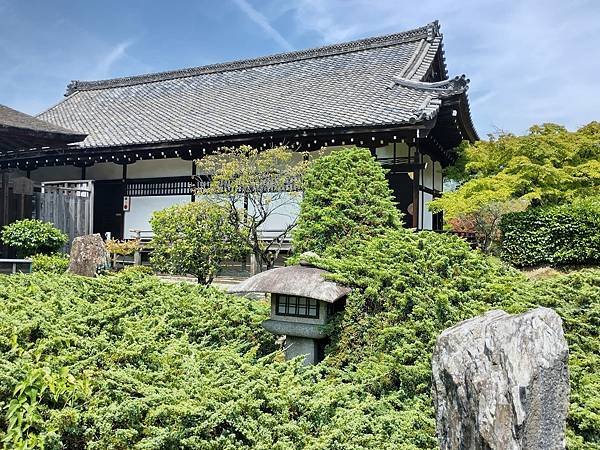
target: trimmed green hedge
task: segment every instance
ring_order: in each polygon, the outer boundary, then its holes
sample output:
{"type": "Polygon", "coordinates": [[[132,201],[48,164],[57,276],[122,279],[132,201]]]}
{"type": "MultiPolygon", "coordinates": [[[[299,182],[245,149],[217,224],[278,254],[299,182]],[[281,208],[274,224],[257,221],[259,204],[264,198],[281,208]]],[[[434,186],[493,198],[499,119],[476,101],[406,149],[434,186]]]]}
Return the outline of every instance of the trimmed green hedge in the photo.
{"type": "Polygon", "coordinates": [[[581,264],[600,264],[600,201],[589,200],[566,205],[533,208],[523,212],[510,213],[503,216],[500,225],[502,233],[502,258],[514,265],[519,267],[545,264],[556,265],[581,264]]]}
{"type": "Polygon", "coordinates": [[[39,254],[29,257],[32,261],[32,272],[54,273],[59,274],[66,272],[68,268],[70,260],[69,255],[58,253],[49,255],[39,254]]]}

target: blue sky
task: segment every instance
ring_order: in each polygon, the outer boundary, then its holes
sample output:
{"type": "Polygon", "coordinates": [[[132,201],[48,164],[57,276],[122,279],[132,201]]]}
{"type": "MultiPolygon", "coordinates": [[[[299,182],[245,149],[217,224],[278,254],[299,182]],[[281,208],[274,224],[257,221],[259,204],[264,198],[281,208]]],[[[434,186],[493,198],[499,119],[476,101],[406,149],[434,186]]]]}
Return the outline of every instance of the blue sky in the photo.
{"type": "Polygon", "coordinates": [[[148,1],[140,0],[67,1],[63,0],[0,0],[0,103],[35,115],[60,100],[69,81],[101,79],[182,68],[257,56],[406,30],[440,19],[450,76],[465,73],[471,80],[470,99],[475,124],[481,136],[499,129],[522,134],[532,123],[557,122],[573,129],[600,117],[600,0],[419,0],[195,0],[148,1]]]}

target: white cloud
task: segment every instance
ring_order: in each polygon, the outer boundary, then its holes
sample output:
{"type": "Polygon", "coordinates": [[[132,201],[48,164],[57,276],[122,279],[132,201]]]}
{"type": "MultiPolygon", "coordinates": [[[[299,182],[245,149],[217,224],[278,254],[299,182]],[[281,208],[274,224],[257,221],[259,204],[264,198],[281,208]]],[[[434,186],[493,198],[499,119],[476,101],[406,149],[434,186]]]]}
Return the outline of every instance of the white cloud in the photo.
{"type": "Polygon", "coordinates": [[[110,76],[112,67],[117,62],[126,56],[127,49],[133,44],[133,40],[126,40],[115,45],[105,54],[101,57],[93,69],[90,78],[105,78],[110,76]]]}
{"type": "Polygon", "coordinates": [[[260,27],[264,32],[284,49],[287,50],[292,50],[294,48],[290,42],[274,28],[266,17],[252,6],[247,0],[233,0],[236,4],[248,18],[260,27]]]}

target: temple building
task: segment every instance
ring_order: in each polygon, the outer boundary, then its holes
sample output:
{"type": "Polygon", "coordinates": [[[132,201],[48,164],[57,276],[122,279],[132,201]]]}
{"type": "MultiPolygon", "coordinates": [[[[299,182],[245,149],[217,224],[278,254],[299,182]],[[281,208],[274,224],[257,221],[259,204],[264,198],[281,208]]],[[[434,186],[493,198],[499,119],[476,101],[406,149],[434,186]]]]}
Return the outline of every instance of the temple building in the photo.
{"type": "Polygon", "coordinates": [[[423,27],[395,34],[245,60],[159,73],[97,81],[75,81],[68,85],[64,99],[36,117],[64,135],[65,140],[49,147],[15,142],[11,149],[0,152],[0,169],[13,171],[15,176],[28,177],[37,183],[57,181],[93,181],[93,230],[120,238],[129,237],[130,230],[149,230],[149,219],[153,211],[193,199],[197,176],[194,161],[221,148],[245,144],[262,149],[285,144],[298,152],[352,145],[368,148],[388,171],[389,181],[399,208],[405,213],[406,225],[420,229],[440,228],[442,221],[427,210],[427,202],[441,194],[443,187],[442,168],[454,161],[456,147],[464,140],[478,139],[471,120],[467,96],[468,78],[448,76],[439,24],[434,22],[423,27]]]}

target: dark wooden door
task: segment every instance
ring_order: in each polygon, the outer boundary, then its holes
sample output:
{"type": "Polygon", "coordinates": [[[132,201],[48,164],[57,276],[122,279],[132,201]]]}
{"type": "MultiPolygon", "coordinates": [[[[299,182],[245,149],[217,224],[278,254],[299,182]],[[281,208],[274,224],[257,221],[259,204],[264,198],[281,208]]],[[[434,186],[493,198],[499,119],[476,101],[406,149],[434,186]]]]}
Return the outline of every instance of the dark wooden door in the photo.
{"type": "MultiPolygon", "coordinates": [[[[394,198],[398,208],[404,215],[404,225],[408,228],[413,227],[413,216],[409,211],[409,206],[412,205],[414,200],[413,195],[413,182],[408,173],[393,173],[389,172],[387,175],[389,185],[392,190],[394,198]]],[[[414,210],[414,204],[413,206],[413,212],[414,210]]]]}
{"type": "Polygon", "coordinates": [[[104,237],[106,232],[110,232],[113,238],[122,239],[124,222],[123,207],[124,185],[121,180],[110,180],[106,181],[94,181],[94,216],[93,225],[94,233],[99,233],[104,237]]]}

